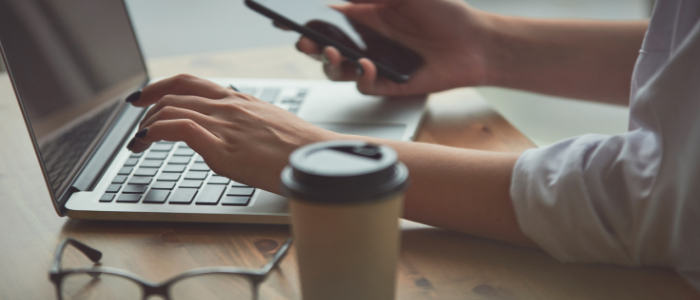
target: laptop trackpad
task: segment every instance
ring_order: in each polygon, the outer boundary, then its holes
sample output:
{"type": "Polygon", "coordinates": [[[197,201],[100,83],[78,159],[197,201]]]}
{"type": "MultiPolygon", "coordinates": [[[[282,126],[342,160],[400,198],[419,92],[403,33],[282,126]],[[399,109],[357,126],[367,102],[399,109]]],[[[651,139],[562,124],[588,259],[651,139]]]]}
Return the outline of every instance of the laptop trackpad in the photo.
{"type": "Polygon", "coordinates": [[[396,140],[402,140],[404,134],[406,129],[406,125],[400,124],[378,124],[356,123],[343,123],[321,122],[311,122],[315,125],[328,130],[343,134],[359,135],[377,138],[396,140]]]}

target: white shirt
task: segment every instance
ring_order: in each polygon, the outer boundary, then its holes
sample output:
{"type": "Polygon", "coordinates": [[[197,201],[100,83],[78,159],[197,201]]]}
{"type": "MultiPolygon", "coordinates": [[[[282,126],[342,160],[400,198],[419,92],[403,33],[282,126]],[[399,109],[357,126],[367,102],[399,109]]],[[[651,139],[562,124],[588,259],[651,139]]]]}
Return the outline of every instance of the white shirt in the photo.
{"type": "Polygon", "coordinates": [[[590,134],[566,140],[548,147],[528,150],[519,158],[514,169],[510,191],[519,224],[524,233],[551,255],[561,261],[607,263],[635,266],[661,266],[674,268],[700,291],[700,0],[658,0],[633,74],[629,132],[613,136],[590,134]]]}

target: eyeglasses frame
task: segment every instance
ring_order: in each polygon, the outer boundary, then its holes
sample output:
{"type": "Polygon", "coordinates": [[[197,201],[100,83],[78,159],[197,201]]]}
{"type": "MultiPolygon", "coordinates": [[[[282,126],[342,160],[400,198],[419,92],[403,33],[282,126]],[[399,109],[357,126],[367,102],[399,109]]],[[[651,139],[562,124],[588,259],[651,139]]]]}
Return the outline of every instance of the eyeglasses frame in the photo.
{"type": "Polygon", "coordinates": [[[276,268],[286,255],[292,243],[292,237],[288,238],[280,247],[271,260],[266,263],[263,267],[258,269],[235,267],[205,267],[192,269],[159,283],[154,283],[144,279],[130,272],[115,268],[98,266],[94,266],[90,268],[77,268],[63,269],[61,262],[65,248],[69,245],[73,246],[86,256],[94,263],[98,264],[102,256],[102,252],[72,238],[66,237],[57,247],[54,258],[49,271],[49,279],[55,285],[58,300],[63,300],[61,292],[61,284],[65,277],[73,274],[84,273],[96,278],[101,274],[108,274],[126,278],[139,284],[143,292],[143,300],[155,295],[163,297],[166,300],[171,300],[169,288],[172,284],[189,277],[197,276],[207,274],[220,274],[239,275],[248,278],[252,284],[252,300],[258,300],[258,289],[260,284],[265,281],[273,269],[276,268]]]}

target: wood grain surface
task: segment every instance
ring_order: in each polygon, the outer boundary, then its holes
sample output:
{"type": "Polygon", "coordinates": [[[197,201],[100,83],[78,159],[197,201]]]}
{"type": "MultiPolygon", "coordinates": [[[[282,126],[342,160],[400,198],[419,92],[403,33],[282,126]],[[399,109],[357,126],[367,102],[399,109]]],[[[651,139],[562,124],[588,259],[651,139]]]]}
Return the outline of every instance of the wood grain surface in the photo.
{"type": "MultiPolygon", "coordinates": [[[[192,268],[210,266],[260,267],[270,258],[289,234],[288,226],[229,224],[204,224],[78,221],[58,217],[54,211],[23,121],[7,76],[0,74],[0,299],[55,299],[55,292],[48,278],[48,269],[56,244],[65,236],[73,237],[104,252],[103,265],[125,269],[151,281],[159,282],[192,268]]],[[[518,247],[432,227],[404,220],[398,282],[398,299],[700,299],[698,293],[673,271],[653,268],[629,268],[616,266],[561,264],[539,250],[518,247]]],[[[486,150],[519,152],[534,146],[485,102],[480,100],[465,100],[475,93],[473,89],[461,89],[433,95],[418,140],[424,142],[486,150]]],[[[291,46],[222,53],[213,53],[161,59],[147,62],[153,78],[185,73],[208,77],[323,78],[318,64],[299,54],[291,46]]],[[[294,247],[279,268],[261,287],[261,299],[300,299],[294,247]]],[[[64,260],[65,266],[90,266],[89,261],[70,248],[64,260]]]]}

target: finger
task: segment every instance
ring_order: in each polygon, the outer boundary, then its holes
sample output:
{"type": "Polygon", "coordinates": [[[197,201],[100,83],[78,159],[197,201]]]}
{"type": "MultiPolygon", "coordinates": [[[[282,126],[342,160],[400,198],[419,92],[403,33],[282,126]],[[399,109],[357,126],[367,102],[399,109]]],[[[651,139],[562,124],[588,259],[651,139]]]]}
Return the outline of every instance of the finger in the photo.
{"type": "Polygon", "coordinates": [[[382,89],[380,85],[378,85],[377,71],[376,67],[369,59],[365,58],[358,59],[358,62],[362,69],[362,74],[360,74],[357,80],[357,87],[360,92],[364,94],[376,95],[381,94],[382,89]]]}
{"type": "Polygon", "coordinates": [[[177,107],[198,112],[205,115],[211,115],[216,109],[214,106],[216,100],[209,99],[195,96],[185,96],[168,94],[164,96],[152,107],[148,111],[142,119],[140,124],[140,128],[143,128],[143,124],[152,117],[152,116],[166,107],[177,107]]]}
{"type": "Polygon", "coordinates": [[[337,49],[331,46],[328,46],[324,48],[322,60],[324,64],[323,67],[324,71],[328,78],[334,81],[341,81],[345,79],[344,72],[342,67],[344,59],[340,53],[337,49]]]}
{"type": "Polygon", "coordinates": [[[209,129],[214,129],[217,123],[213,121],[213,118],[199,112],[183,108],[169,106],[162,109],[155,113],[147,119],[140,125],[139,129],[147,128],[152,124],[160,120],[185,119],[190,119],[196,121],[209,129]]]}
{"type": "Polygon", "coordinates": [[[296,46],[299,51],[304,53],[319,61],[321,60],[321,48],[314,42],[310,39],[306,37],[302,36],[298,41],[296,45],[296,46]]]}
{"type": "Polygon", "coordinates": [[[132,151],[137,152],[145,150],[148,146],[154,142],[163,140],[168,141],[183,141],[191,148],[202,156],[205,160],[216,156],[217,149],[219,149],[223,142],[219,138],[197,122],[190,119],[178,119],[176,120],[160,120],[150,125],[147,129],[144,137],[140,139],[136,138],[132,151]]]}
{"type": "Polygon", "coordinates": [[[153,104],[164,96],[169,94],[178,95],[190,95],[213,99],[220,99],[228,96],[228,91],[223,87],[213,82],[190,75],[185,74],[181,74],[156,82],[145,87],[142,91],[138,99],[132,99],[132,104],[136,106],[143,107],[153,104]]]}
{"type": "Polygon", "coordinates": [[[273,21],[273,26],[279,29],[286,31],[289,31],[292,30],[282,24],[276,21],[273,21]]]}
{"type": "Polygon", "coordinates": [[[191,120],[201,125],[211,132],[222,125],[209,116],[203,115],[197,112],[185,109],[172,107],[169,107],[162,110],[147,120],[135,135],[134,138],[135,144],[128,148],[133,152],[142,152],[150,147],[150,142],[143,141],[143,138],[148,130],[148,128],[157,122],[167,120],[191,120]]]}

